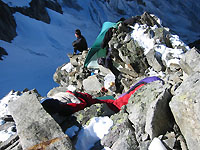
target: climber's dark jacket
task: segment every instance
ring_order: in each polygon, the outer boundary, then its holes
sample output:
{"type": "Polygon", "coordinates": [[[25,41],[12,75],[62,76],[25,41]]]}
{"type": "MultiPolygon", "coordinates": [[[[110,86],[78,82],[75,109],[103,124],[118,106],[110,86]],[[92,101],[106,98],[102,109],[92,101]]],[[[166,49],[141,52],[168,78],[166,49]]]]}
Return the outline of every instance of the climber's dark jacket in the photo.
{"type": "Polygon", "coordinates": [[[75,40],[72,44],[74,48],[74,49],[75,54],[77,50],[81,52],[84,50],[87,50],[88,48],[88,46],[85,38],[81,35],[79,35],[81,36],[76,39],[78,40],[75,40]]]}
{"type": "Polygon", "coordinates": [[[113,31],[112,33],[113,28],[109,28],[105,35],[103,40],[101,44],[101,48],[104,48],[102,49],[107,48],[108,48],[108,43],[111,39],[113,35],[113,31]]]}

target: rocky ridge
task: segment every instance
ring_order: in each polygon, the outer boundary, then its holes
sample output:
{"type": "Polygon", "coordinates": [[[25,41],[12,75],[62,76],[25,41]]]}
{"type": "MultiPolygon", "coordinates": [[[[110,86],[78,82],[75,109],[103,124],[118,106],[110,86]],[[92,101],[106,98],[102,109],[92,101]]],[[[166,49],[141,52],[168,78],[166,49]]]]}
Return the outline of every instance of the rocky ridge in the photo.
{"type": "Polygon", "coordinates": [[[114,113],[104,104],[96,104],[86,108],[76,113],[71,116],[65,117],[57,115],[51,116],[43,110],[39,102],[43,97],[35,90],[18,92],[19,99],[15,100],[10,99],[8,108],[12,116],[3,116],[4,124],[0,126],[2,131],[7,130],[10,126],[15,134],[5,141],[0,144],[1,149],[31,149],[44,148],[51,149],[60,147],[62,149],[72,149],[76,143],[78,132],[83,126],[88,124],[93,117],[108,116],[112,119],[114,124],[111,128],[109,133],[96,143],[92,149],[97,150],[107,146],[113,150],[124,149],[147,149],[154,138],[157,137],[161,140],[166,149],[188,150],[193,150],[198,149],[199,145],[199,104],[199,91],[200,81],[199,68],[200,56],[197,49],[193,48],[189,50],[187,46],[182,43],[174,44],[172,36],[169,30],[161,25],[158,18],[145,12],[137,21],[145,30],[145,34],[153,41],[155,46],[146,53],[144,47],[135,39],[131,35],[136,29],[134,25],[128,26],[120,24],[118,29],[113,31],[113,37],[109,43],[109,47],[112,48],[112,57],[115,65],[121,73],[118,78],[121,90],[116,89],[114,84],[106,85],[105,81],[113,82],[105,79],[109,74],[111,79],[115,77],[110,70],[101,66],[97,69],[87,69],[82,66],[88,51],[84,51],[82,54],[76,55],[67,54],[71,61],[58,67],[53,78],[60,86],[52,89],[47,96],[52,97],[67,90],[75,90],[92,94],[95,97],[111,95],[116,98],[122,93],[127,91],[133,84],[142,79],[153,74],[159,76],[164,82],[158,81],[145,85],[136,91],[131,97],[128,104],[118,113],[114,113]],[[69,139],[63,132],[73,126],[77,126],[79,129],[75,135],[69,139]],[[157,47],[162,47],[163,45],[170,51],[161,55],[157,52],[157,47]],[[179,50],[183,53],[181,58],[172,53],[179,50]],[[102,87],[106,87],[108,91],[101,91],[102,87]],[[179,60],[178,63],[174,63],[174,59],[179,60]]]}

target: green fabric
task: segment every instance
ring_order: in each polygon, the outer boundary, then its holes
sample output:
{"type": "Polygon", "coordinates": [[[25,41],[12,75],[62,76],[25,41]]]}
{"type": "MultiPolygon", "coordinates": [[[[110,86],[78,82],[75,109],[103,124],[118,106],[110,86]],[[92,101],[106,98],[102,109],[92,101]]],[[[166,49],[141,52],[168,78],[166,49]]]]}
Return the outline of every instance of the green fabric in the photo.
{"type": "Polygon", "coordinates": [[[96,97],[96,99],[103,100],[111,99],[114,100],[116,99],[112,96],[104,96],[102,97],[96,97]]]}
{"type": "Polygon", "coordinates": [[[100,33],[96,39],[94,43],[89,51],[85,61],[84,66],[87,67],[87,66],[92,60],[96,60],[98,58],[105,57],[106,55],[106,49],[102,49],[101,46],[101,44],[103,40],[105,35],[109,28],[113,27],[116,28],[118,24],[119,23],[105,22],[102,27],[102,29],[100,33]]]}

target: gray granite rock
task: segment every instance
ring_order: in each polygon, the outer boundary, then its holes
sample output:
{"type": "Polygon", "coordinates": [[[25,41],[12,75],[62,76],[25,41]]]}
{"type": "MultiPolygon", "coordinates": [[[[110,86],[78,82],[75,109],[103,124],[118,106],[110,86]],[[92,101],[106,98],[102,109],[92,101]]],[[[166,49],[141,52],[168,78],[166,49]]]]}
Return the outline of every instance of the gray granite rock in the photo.
{"type": "Polygon", "coordinates": [[[183,71],[189,75],[192,74],[197,71],[200,71],[200,55],[197,50],[198,49],[193,48],[192,49],[186,52],[183,56],[180,61],[180,65],[183,71]]]}
{"type": "Polygon", "coordinates": [[[102,85],[99,81],[97,77],[94,75],[93,76],[89,76],[88,78],[83,80],[83,87],[86,92],[99,92],[103,86],[102,85]]]}
{"type": "Polygon", "coordinates": [[[199,124],[200,117],[199,113],[200,105],[200,96],[199,92],[200,82],[200,73],[198,72],[195,73],[191,75],[185,80],[183,82],[178,88],[175,92],[175,97],[174,95],[170,103],[170,107],[175,118],[176,122],[180,128],[181,131],[186,140],[189,149],[193,150],[194,149],[200,149],[200,135],[199,137],[200,123],[199,124]]]}
{"type": "Polygon", "coordinates": [[[29,94],[29,92],[27,92],[22,95],[19,99],[10,103],[8,107],[10,112],[14,119],[17,127],[17,132],[23,149],[37,149],[41,148],[54,149],[72,149],[72,145],[67,135],[64,134],[60,127],[48,113],[44,110],[37,97],[37,94],[29,94]]]}

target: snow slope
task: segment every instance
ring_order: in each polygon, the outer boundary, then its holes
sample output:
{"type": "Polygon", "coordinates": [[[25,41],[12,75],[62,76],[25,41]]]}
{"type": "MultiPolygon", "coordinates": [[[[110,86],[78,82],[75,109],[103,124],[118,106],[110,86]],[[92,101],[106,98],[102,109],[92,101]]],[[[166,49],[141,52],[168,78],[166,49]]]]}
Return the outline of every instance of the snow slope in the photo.
{"type": "Polygon", "coordinates": [[[13,14],[17,24],[17,35],[11,43],[0,40],[0,45],[7,51],[9,55],[0,63],[1,72],[0,77],[0,98],[6,95],[12,89],[21,91],[25,88],[31,89],[36,88],[42,95],[46,95],[46,93],[57,85],[53,80],[53,75],[57,67],[69,61],[66,53],[73,53],[71,43],[75,40],[74,31],[77,28],[81,28],[82,34],[86,37],[89,46],[93,42],[99,31],[97,27],[90,21],[86,20],[84,23],[80,18],[75,18],[74,14],[64,13],[63,15],[49,9],[47,9],[49,15],[51,19],[50,25],[23,15],[20,13],[13,14]],[[87,31],[93,31],[92,34],[87,31]]]}

